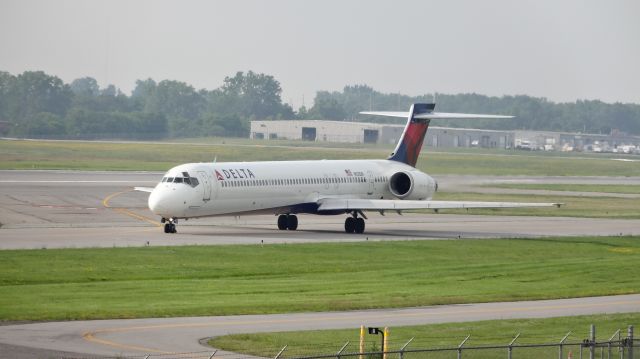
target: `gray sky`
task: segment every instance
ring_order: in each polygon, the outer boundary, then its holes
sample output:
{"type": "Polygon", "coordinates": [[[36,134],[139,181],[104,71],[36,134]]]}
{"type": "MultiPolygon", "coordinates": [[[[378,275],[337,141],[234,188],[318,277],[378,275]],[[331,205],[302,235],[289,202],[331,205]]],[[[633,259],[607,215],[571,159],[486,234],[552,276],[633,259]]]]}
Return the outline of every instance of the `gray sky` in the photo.
{"type": "Polygon", "coordinates": [[[442,93],[474,92],[496,96],[522,94],[544,97],[554,101],[573,101],[583,99],[640,103],[640,1],[539,0],[531,1],[488,0],[478,1],[335,1],[331,0],[263,1],[153,1],[112,0],[98,1],[78,0],[66,1],[0,0],[0,69],[15,74],[28,70],[42,70],[69,82],[78,77],[92,76],[103,86],[111,82],[128,94],[134,88],[136,78],[171,79],[187,82],[197,88],[217,89],[227,75],[249,70],[273,75],[282,84],[284,100],[298,108],[304,95],[306,105],[311,106],[316,90],[341,90],[346,84],[367,84],[380,91],[417,95],[436,91],[442,93]]]}

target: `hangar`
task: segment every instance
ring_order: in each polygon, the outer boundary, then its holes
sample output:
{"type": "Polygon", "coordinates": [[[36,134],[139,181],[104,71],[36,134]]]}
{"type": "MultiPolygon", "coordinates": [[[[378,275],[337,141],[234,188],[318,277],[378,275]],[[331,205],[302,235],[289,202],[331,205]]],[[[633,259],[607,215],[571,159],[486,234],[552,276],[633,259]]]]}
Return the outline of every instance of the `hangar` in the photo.
{"type": "MultiPolygon", "coordinates": [[[[332,142],[361,143],[394,144],[398,141],[404,128],[404,124],[387,124],[341,121],[306,120],[298,120],[294,121],[251,121],[250,139],[281,139],[332,142]]],[[[514,139],[512,131],[501,131],[474,129],[452,128],[430,126],[425,141],[425,145],[436,147],[471,147],[475,146],[486,147],[509,148],[513,146],[514,139]]]]}
{"type": "MultiPolygon", "coordinates": [[[[610,134],[590,134],[520,130],[492,130],[430,126],[424,142],[425,146],[446,148],[461,147],[472,147],[535,150],[550,150],[608,152],[616,152],[624,147],[624,153],[640,153],[640,137],[615,132],[610,134]]],[[[280,139],[329,142],[386,144],[396,144],[404,128],[404,124],[387,124],[343,121],[307,120],[294,120],[290,121],[251,121],[250,139],[280,139]]]]}

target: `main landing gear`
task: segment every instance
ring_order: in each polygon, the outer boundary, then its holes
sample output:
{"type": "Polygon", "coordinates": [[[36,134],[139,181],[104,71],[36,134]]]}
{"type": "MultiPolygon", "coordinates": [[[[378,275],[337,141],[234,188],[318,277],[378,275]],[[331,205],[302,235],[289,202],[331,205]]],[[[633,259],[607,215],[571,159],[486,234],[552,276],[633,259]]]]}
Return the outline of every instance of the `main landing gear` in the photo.
{"type": "Polygon", "coordinates": [[[354,233],[361,234],[364,232],[365,228],[365,223],[364,219],[357,216],[358,212],[354,211],[351,217],[347,217],[345,220],[345,232],[348,233],[354,233]]]}
{"type": "Polygon", "coordinates": [[[296,230],[298,226],[298,220],[296,215],[284,214],[278,216],[278,220],[277,222],[279,231],[280,230],[296,230]]]}
{"type": "Polygon", "coordinates": [[[171,218],[167,219],[166,218],[162,218],[160,223],[164,223],[164,233],[177,233],[176,226],[179,220],[171,218]]]}

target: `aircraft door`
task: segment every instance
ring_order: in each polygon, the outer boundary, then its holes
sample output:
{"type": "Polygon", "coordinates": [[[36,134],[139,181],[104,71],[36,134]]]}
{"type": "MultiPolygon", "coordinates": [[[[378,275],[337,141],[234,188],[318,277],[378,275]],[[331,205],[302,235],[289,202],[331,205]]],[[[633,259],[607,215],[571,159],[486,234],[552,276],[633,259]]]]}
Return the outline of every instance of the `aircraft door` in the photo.
{"type": "Polygon", "coordinates": [[[210,200],[211,198],[211,185],[210,177],[206,172],[202,171],[198,171],[198,176],[203,186],[203,201],[206,202],[210,200]]]}
{"type": "Polygon", "coordinates": [[[368,195],[372,195],[373,194],[375,190],[375,186],[374,179],[372,171],[368,171],[368,180],[369,184],[368,185],[368,189],[367,193],[368,195]]]}

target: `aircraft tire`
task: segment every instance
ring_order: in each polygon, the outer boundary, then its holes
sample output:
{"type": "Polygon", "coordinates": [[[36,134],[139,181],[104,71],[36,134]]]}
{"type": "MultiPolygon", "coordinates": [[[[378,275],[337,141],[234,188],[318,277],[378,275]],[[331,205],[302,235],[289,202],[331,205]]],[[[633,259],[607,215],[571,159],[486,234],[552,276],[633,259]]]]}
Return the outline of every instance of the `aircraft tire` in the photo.
{"type": "Polygon", "coordinates": [[[292,231],[297,229],[298,225],[298,220],[296,215],[291,215],[287,216],[287,229],[292,231]]]}
{"type": "Polygon", "coordinates": [[[165,222],[164,229],[164,233],[171,233],[171,224],[167,222],[166,224],[165,222]]]}
{"type": "Polygon", "coordinates": [[[345,232],[348,233],[354,233],[355,229],[355,218],[351,217],[347,217],[345,220],[345,232]]]}
{"type": "Polygon", "coordinates": [[[355,221],[355,233],[361,234],[364,233],[365,227],[365,222],[363,218],[356,218],[355,221]]]}
{"type": "Polygon", "coordinates": [[[278,229],[281,230],[286,230],[287,228],[287,216],[285,215],[280,215],[278,218],[278,223],[277,221],[278,229]]]}

